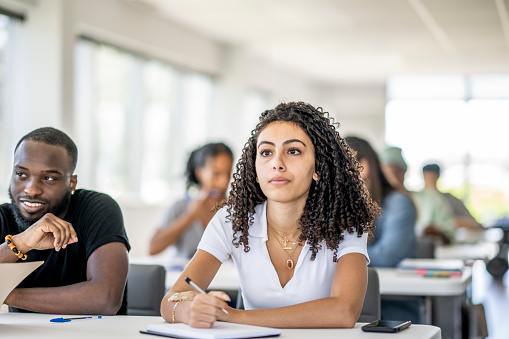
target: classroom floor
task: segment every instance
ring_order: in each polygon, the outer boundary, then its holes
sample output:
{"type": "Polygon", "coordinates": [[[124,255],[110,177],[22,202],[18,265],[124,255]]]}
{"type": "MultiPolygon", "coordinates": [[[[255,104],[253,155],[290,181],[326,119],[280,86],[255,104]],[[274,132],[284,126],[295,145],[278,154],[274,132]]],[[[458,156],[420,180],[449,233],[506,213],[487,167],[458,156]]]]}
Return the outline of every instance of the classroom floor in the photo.
{"type": "Polygon", "coordinates": [[[484,261],[476,261],[473,266],[472,297],[473,304],[481,303],[484,305],[488,329],[489,339],[509,339],[509,320],[508,316],[509,308],[509,273],[506,273],[501,280],[494,279],[486,270],[484,261]]]}

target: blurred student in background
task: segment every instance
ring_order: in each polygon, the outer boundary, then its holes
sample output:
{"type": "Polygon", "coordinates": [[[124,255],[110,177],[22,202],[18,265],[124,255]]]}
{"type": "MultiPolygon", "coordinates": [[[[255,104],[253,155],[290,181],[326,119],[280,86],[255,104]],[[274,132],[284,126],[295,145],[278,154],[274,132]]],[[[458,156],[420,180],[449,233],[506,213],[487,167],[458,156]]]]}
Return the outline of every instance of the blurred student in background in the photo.
{"type": "Polygon", "coordinates": [[[430,237],[444,244],[450,244],[454,239],[454,220],[450,209],[437,191],[428,187],[419,192],[409,192],[404,185],[404,177],[407,169],[407,165],[401,153],[401,149],[397,147],[388,147],[381,153],[382,167],[385,174],[389,180],[394,186],[404,190],[409,193],[417,208],[417,220],[416,229],[418,236],[423,236],[430,237]]]}
{"type": "Polygon", "coordinates": [[[440,192],[437,186],[437,182],[440,177],[440,166],[434,163],[432,164],[428,164],[423,167],[423,175],[425,186],[428,189],[433,190],[439,192],[446,202],[450,208],[452,212],[454,219],[454,223],[456,227],[461,227],[473,229],[481,227],[481,226],[474,218],[470,213],[462,201],[449,193],[440,192]]]}
{"type": "Polygon", "coordinates": [[[177,249],[177,256],[188,259],[193,256],[206,226],[214,215],[213,208],[225,198],[230,179],[233,162],[233,154],[230,148],[223,143],[208,143],[192,151],[186,166],[186,194],[184,198],[174,203],[168,210],[150,242],[149,250],[150,256],[160,253],[171,245],[175,245],[177,249]],[[197,188],[198,192],[195,197],[191,197],[188,190],[193,187],[197,188]]]}
{"type": "Polygon", "coordinates": [[[404,258],[413,257],[416,244],[416,235],[415,231],[416,217],[416,209],[410,197],[406,193],[396,189],[390,184],[382,171],[377,153],[366,140],[353,136],[345,137],[345,140],[353,150],[357,152],[357,159],[363,168],[361,175],[364,180],[373,200],[379,204],[382,208],[382,217],[376,221],[372,242],[368,244],[368,253],[371,261],[370,265],[376,267],[394,267],[404,258]]]}
{"type": "Polygon", "coordinates": [[[405,161],[402,156],[402,152],[401,148],[397,147],[387,147],[381,154],[381,166],[384,174],[387,179],[392,186],[397,189],[403,191],[407,191],[404,185],[405,176],[407,169],[407,165],[405,161]]]}
{"type": "Polygon", "coordinates": [[[449,244],[454,241],[455,233],[454,219],[452,210],[442,195],[436,187],[436,174],[433,169],[430,174],[429,167],[425,166],[423,168],[424,190],[414,193],[415,200],[419,207],[419,217],[417,227],[418,232],[423,236],[431,237],[444,244],[449,244]]]}
{"type": "MultiPolygon", "coordinates": [[[[372,147],[366,140],[356,137],[346,137],[345,140],[353,150],[357,152],[356,157],[363,168],[361,175],[374,201],[382,206],[382,217],[376,221],[373,237],[368,244],[368,252],[370,259],[370,267],[396,267],[403,258],[414,257],[417,242],[415,228],[417,215],[415,205],[407,192],[393,187],[383,173],[378,155],[372,147]]],[[[384,298],[381,302],[382,320],[410,320],[414,323],[419,323],[419,302],[412,300],[397,300],[384,298]]],[[[399,175],[393,177],[405,177],[402,169],[399,175]]],[[[406,165],[400,161],[397,166],[406,165]]],[[[396,156],[392,159],[399,160],[396,156]]]]}

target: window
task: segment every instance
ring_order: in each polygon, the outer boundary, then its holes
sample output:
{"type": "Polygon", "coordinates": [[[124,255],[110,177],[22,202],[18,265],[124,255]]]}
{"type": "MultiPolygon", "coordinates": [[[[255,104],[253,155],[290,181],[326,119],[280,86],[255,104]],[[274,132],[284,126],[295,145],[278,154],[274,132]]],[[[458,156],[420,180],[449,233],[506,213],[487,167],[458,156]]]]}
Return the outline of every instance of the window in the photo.
{"type": "Polygon", "coordinates": [[[16,60],[19,60],[19,39],[18,34],[22,18],[11,17],[6,15],[0,14],[0,157],[4,160],[0,162],[0,178],[4,178],[0,182],[0,201],[8,201],[7,192],[12,169],[13,147],[16,145],[12,143],[13,135],[13,125],[12,120],[17,114],[16,110],[21,102],[16,95],[17,83],[20,77],[19,70],[15,70],[16,60]]]}
{"type": "Polygon", "coordinates": [[[80,143],[80,181],[80,185],[99,190],[121,199],[140,198],[146,203],[160,203],[171,197],[175,191],[180,194],[185,186],[183,175],[188,154],[196,146],[208,140],[207,124],[213,100],[214,82],[210,76],[181,70],[161,61],[145,58],[111,46],[94,42],[81,38],[76,45],[76,68],[77,72],[75,129],[80,143]]]}
{"type": "Polygon", "coordinates": [[[476,75],[469,78],[454,76],[401,77],[389,83],[388,88],[389,101],[386,108],[386,144],[401,147],[409,168],[405,183],[410,190],[419,190],[423,187],[421,167],[428,162],[438,162],[443,169],[439,185],[443,191],[448,191],[463,200],[474,216],[481,222],[503,217],[509,214],[509,173],[507,169],[509,162],[509,153],[506,136],[509,123],[509,75],[476,75]]]}

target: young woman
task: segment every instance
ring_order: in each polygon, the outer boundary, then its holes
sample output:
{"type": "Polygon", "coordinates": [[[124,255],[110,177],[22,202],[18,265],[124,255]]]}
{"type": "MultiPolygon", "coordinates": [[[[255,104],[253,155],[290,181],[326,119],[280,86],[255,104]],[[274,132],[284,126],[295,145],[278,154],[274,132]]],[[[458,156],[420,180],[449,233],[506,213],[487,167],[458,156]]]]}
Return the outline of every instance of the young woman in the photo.
{"type": "Polygon", "coordinates": [[[366,249],[367,237],[379,212],[378,206],[371,199],[360,177],[359,166],[352,152],[340,136],[328,115],[306,103],[282,103],[274,109],[264,112],[246,145],[236,168],[229,197],[224,207],[216,213],[206,230],[195,255],[161,303],[161,314],[168,322],[184,322],[196,327],[211,327],[216,320],[273,327],[353,327],[360,313],[367,283],[367,265],[369,261],[366,249]],[[205,295],[193,291],[183,278],[187,276],[203,289],[207,288],[221,264],[231,256],[238,271],[246,311],[227,307],[228,296],[224,292],[212,291],[205,295]]]}
{"type": "Polygon", "coordinates": [[[165,215],[162,222],[151,239],[149,250],[151,255],[158,254],[171,245],[176,245],[178,257],[189,259],[194,255],[205,228],[213,216],[213,208],[226,197],[226,192],[230,181],[233,162],[233,155],[231,149],[223,143],[208,143],[194,150],[189,157],[186,168],[187,192],[192,187],[196,187],[199,191],[195,198],[191,198],[189,194],[172,205],[165,215]]]}
{"type": "MultiPolygon", "coordinates": [[[[366,140],[356,137],[346,137],[345,140],[356,153],[356,157],[363,168],[361,175],[364,180],[373,200],[381,205],[383,217],[377,220],[372,239],[368,245],[368,252],[370,259],[370,266],[377,267],[395,267],[403,258],[414,257],[417,244],[415,228],[416,222],[416,209],[413,202],[408,193],[394,188],[386,178],[382,170],[377,153],[366,140]]],[[[390,300],[386,298],[381,303],[382,319],[389,320],[410,320],[414,323],[419,323],[419,303],[412,300],[390,300]]]]}
{"type": "Polygon", "coordinates": [[[383,173],[377,153],[366,140],[354,136],[344,138],[349,146],[356,152],[356,156],[359,162],[363,167],[361,175],[364,180],[373,200],[377,202],[382,207],[383,215],[376,223],[376,228],[373,234],[373,239],[368,245],[368,252],[370,259],[370,265],[376,267],[395,267],[404,258],[413,257],[417,243],[415,230],[416,218],[416,209],[409,195],[405,192],[397,190],[390,184],[383,173]]]}

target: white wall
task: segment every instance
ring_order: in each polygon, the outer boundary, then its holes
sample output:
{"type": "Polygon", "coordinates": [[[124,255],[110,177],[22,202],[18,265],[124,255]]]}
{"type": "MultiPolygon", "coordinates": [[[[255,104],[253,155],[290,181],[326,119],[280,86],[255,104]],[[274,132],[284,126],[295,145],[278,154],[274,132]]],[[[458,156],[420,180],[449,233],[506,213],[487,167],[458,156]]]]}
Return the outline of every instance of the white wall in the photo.
{"type": "MultiPolygon", "coordinates": [[[[385,98],[385,86],[346,85],[331,87],[316,83],[292,72],[251,57],[242,49],[202,35],[163,18],[148,9],[141,9],[126,1],[114,0],[0,0],[0,5],[26,14],[27,19],[23,25],[25,54],[19,61],[22,70],[19,74],[20,88],[24,103],[15,119],[11,119],[12,145],[25,133],[35,128],[50,125],[64,130],[74,138],[80,150],[80,169],[92,160],[87,155],[86,147],[91,147],[90,139],[81,132],[79,120],[74,119],[73,112],[86,103],[76,103],[73,98],[75,73],[80,70],[74,70],[75,40],[81,35],[124,48],[140,54],[160,59],[186,69],[208,73],[216,77],[217,85],[217,96],[214,108],[210,137],[221,137],[234,146],[237,157],[250,131],[238,127],[241,120],[239,115],[246,92],[254,88],[267,93],[271,107],[282,101],[306,101],[330,111],[341,124],[341,135],[354,134],[361,136],[378,145],[383,142],[385,98]]],[[[132,255],[144,255],[147,251],[149,239],[164,206],[134,206],[126,202],[119,202],[123,210],[126,227],[133,247],[132,255]]]]}
{"type": "Polygon", "coordinates": [[[385,146],[385,118],[384,114],[386,104],[385,85],[379,84],[360,86],[361,85],[340,86],[337,87],[328,92],[323,93],[331,102],[334,116],[341,125],[340,132],[343,137],[348,136],[356,136],[364,138],[371,143],[374,148],[380,150],[385,146]]]}

